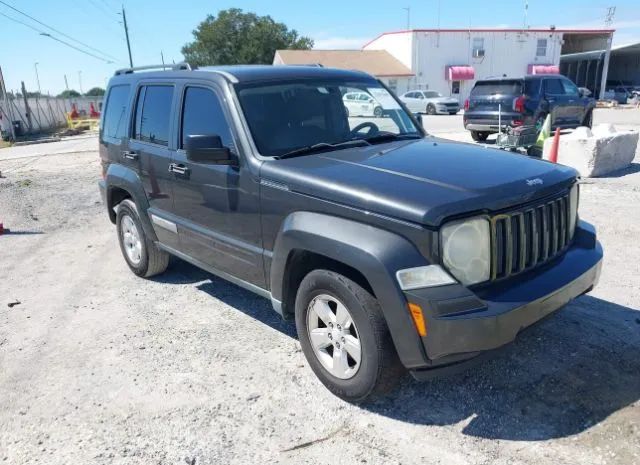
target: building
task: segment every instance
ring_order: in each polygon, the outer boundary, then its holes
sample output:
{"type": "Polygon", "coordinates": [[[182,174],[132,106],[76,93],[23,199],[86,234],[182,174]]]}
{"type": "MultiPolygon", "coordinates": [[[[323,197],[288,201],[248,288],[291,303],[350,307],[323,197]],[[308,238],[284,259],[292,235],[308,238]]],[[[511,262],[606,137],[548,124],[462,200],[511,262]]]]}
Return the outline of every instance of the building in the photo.
{"type": "Polygon", "coordinates": [[[363,71],[375,76],[397,93],[403,93],[408,90],[414,74],[408,67],[387,51],[383,50],[279,50],[275,53],[273,65],[320,65],[334,68],[363,71]]]}
{"type": "Polygon", "coordinates": [[[603,91],[620,86],[640,86],[640,43],[612,47],[609,55],[606,80],[602,81],[602,73],[607,61],[607,50],[605,49],[564,54],[560,57],[560,65],[561,73],[574,81],[578,86],[587,88],[595,95],[601,96],[603,91]],[[602,86],[603,82],[607,83],[603,90],[602,86]]]}
{"type": "MultiPolygon", "coordinates": [[[[546,29],[418,29],[384,33],[363,46],[364,51],[385,51],[392,55],[413,74],[408,80],[411,88],[436,90],[447,96],[455,96],[462,102],[467,98],[476,80],[496,76],[518,77],[528,74],[559,73],[560,57],[564,54],[600,50],[604,50],[608,60],[613,30],[565,30],[550,28],[546,29]]],[[[606,82],[606,72],[600,76],[601,82],[606,82]]]]}

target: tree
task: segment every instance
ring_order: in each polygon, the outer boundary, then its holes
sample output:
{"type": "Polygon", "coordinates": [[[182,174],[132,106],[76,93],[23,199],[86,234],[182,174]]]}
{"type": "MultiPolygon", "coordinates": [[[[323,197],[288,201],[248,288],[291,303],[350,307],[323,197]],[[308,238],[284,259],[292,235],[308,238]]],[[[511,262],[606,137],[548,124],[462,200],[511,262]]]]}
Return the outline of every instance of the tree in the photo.
{"type": "Polygon", "coordinates": [[[85,96],[102,96],[105,94],[105,90],[102,88],[98,87],[94,87],[85,93],[85,96]]]}
{"type": "Polygon", "coordinates": [[[269,16],[259,16],[253,13],[244,13],[242,9],[232,8],[218,12],[218,17],[210,15],[193,31],[194,41],[183,46],[182,51],[186,61],[195,66],[214,65],[245,64],[269,64],[273,62],[275,51],[279,49],[310,49],[313,45],[313,40],[307,37],[300,36],[296,30],[288,29],[285,24],[276,22],[269,16]]]}
{"type": "Polygon", "coordinates": [[[74,98],[79,97],[82,95],[80,93],[72,89],[70,90],[66,90],[62,92],[58,95],[58,97],[63,98],[74,98]]]}

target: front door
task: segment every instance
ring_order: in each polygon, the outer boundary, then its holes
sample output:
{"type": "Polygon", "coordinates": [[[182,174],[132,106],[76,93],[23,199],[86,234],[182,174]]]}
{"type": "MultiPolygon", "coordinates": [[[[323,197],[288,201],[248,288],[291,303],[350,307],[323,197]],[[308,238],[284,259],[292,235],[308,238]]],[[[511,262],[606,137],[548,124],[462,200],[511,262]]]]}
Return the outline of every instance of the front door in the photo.
{"type": "Polygon", "coordinates": [[[570,124],[569,107],[568,97],[565,93],[561,79],[553,77],[554,78],[545,78],[543,83],[544,89],[544,98],[546,103],[547,111],[551,116],[551,121],[552,127],[562,127],[570,124]]]}
{"type": "Polygon", "coordinates": [[[178,148],[173,161],[175,168],[174,176],[175,212],[177,219],[181,251],[211,267],[230,274],[252,284],[265,288],[260,221],[259,184],[247,167],[229,124],[230,119],[225,111],[220,89],[204,85],[186,85],[181,90],[180,120],[178,134],[178,148]],[[224,144],[238,158],[237,166],[191,162],[182,148],[188,135],[218,135],[224,144]]]}
{"type": "Polygon", "coordinates": [[[136,100],[134,120],[131,139],[129,144],[128,155],[138,167],[138,173],[146,194],[150,206],[148,213],[159,241],[171,247],[176,247],[179,245],[176,224],[169,221],[173,207],[172,177],[168,171],[176,146],[171,144],[173,99],[175,94],[175,87],[170,84],[143,83],[138,89],[136,100]]]}

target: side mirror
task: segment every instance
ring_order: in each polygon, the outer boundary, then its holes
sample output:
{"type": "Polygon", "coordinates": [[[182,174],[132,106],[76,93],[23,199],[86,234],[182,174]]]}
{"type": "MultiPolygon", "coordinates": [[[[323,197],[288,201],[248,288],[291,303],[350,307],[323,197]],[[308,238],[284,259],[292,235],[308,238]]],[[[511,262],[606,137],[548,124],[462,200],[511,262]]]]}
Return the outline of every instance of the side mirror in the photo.
{"type": "Polygon", "coordinates": [[[591,91],[588,89],[584,87],[581,87],[577,90],[579,90],[579,93],[580,97],[588,97],[591,95],[591,91]]]}
{"type": "Polygon", "coordinates": [[[197,163],[202,163],[232,165],[236,164],[237,160],[233,158],[230,149],[223,146],[220,136],[216,135],[188,135],[184,144],[187,160],[197,163]]]}

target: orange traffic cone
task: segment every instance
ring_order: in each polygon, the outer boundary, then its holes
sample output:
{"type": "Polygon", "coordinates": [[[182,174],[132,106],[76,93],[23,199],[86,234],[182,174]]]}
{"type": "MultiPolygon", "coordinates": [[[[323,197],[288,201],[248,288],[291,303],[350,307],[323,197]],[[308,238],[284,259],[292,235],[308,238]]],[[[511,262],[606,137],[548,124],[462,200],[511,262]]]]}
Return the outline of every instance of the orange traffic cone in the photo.
{"type": "Polygon", "coordinates": [[[555,132],[550,152],[549,156],[549,160],[553,163],[557,163],[558,155],[559,144],[560,134],[560,130],[558,127],[555,132]]]}

